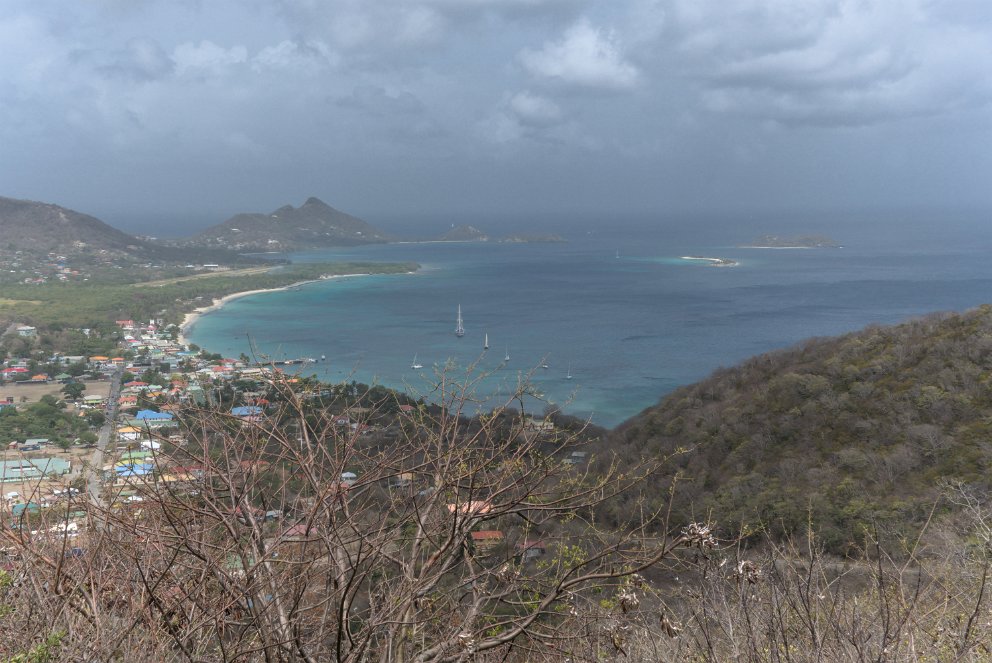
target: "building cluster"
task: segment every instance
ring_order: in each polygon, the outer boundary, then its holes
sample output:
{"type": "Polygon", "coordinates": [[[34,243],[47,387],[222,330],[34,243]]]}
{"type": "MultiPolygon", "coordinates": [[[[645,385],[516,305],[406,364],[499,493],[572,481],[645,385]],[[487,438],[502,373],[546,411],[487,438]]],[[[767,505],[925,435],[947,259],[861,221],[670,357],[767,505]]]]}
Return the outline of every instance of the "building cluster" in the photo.
{"type": "MultiPolygon", "coordinates": [[[[103,414],[98,441],[68,452],[54,450],[47,439],[12,440],[0,450],[0,514],[6,521],[3,526],[27,529],[35,535],[46,510],[63,505],[66,516],[60,516],[57,535],[75,538],[87,529],[93,508],[140,510],[154,493],[165,492],[196,496],[203,487],[205,468],[192,462],[181,462],[179,450],[191,444],[179,419],[189,408],[223,406],[232,426],[265,426],[272,412],[266,399],[266,388],[276,379],[290,383],[298,380],[281,374],[279,367],[251,365],[240,359],[216,358],[192,351],[177,339],[177,329],[158,320],[140,321],[125,319],[115,321],[122,334],[118,354],[52,357],[59,366],[83,365],[90,380],[99,376],[115,385],[109,395],[83,394],[73,405],[80,417],[96,411],[103,414]]],[[[509,538],[507,530],[493,528],[472,527],[467,542],[480,554],[511,546],[524,559],[545,554],[545,543],[538,538],[509,538]]],[[[362,408],[356,405],[331,417],[330,424],[357,436],[376,432],[362,408]]],[[[414,475],[401,472],[390,478],[385,488],[427,497],[434,488],[417,485],[414,475]]],[[[554,434],[553,422],[526,417],[520,425],[525,440],[554,434]]],[[[333,499],[346,500],[361,471],[343,473],[333,492],[333,499]]],[[[477,517],[489,508],[486,502],[447,505],[452,515],[477,517]]],[[[33,375],[17,383],[71,381],[75,379],[64,373],[33,375]]],[[[0,371],[3,377],[29,372],[27,360],[10,360],[0,371]]],[[[406,402],[395,409],[399,419],[414,417],[417,407],[406,402]]],[[[569,465],[585,464],[586,452],[576,451],[562,461],[569,465]]],[[[270,511],[241,515],[269,520],[282,518],[280,512],[270,511]]],[[[0,409],[19,406],[12,397],[0,398],[0,409]]],[[[304,397],[326,395],[326,387],[318,384],[304,397]]],[[[0,548],[0,566],[11,563],[0,548]]],[[[258,468],[253,466],[240,468],[247,473],[258,468]]],[[[72,545],[86,547],[82,540],[72,545]]]]}
{"type": "Polygon", "coordinates": [[[5,280],[28,284],[37,285],[53,282],[60,282],[85,280],[89,278],[89,273],[71,265],[69,257],[52,252],[43,257],[41,257],[18,250],[0,255],[0,271],[5,275],[5,280]]]}

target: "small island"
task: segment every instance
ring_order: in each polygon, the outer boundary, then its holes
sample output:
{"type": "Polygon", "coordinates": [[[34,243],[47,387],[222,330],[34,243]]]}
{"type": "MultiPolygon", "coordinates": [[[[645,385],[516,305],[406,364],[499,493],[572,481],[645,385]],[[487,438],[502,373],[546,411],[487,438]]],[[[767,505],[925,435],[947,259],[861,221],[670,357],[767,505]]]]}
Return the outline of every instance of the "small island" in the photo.
{"type": "Polygon", "coordinates": [[[499,243],[563,243],[567,241],[561,236],[557,234],[538,234],[536,235],[522,234],[510,235],[499,239],[499,243]]]}
{"type": "Polygon", "coordinates": [[[432,241],[445,242],[482,242],[505,243],[558,243],[567,241],[562,237],[556,234],[516,234],[503,237],[495,237],[487,234],[472,225],[458,225],[453,227],[444,234],[432,241]]]}
{"type": "Polygon", "coordinates": [[[782,236],[768,234],[761,236],[751,243],[742,245],[738,248],[764,248],[787,249],[832,248],[843,248],[840,244],[831,238],[820,235],[782,236]]]}
{"type": "Polygon", "coordinates": [[[693,256],[682,256],[681,260],[700,262],[704,263],[709,266],[718,267],[731,267],[738,266],[739,262],[729,259],[713,257],[693,256]]]}

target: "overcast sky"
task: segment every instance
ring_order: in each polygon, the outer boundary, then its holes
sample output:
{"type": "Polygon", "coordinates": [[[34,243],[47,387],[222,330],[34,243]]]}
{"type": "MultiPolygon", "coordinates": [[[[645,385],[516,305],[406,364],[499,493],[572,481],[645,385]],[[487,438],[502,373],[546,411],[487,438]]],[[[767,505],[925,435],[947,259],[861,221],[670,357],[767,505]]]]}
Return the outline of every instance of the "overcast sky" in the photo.
{"type": "Polygon", "coordinates": [[[56,202],[112,221],[149,216],[219,220],[236,211],[266,211],[313,196],[368,219],[481,213],[519,217],[547,214],[651,215],[683,211],[930,206],[992,207],[992,0],[14,0],[0,2],[0,195],[56,202]]]}

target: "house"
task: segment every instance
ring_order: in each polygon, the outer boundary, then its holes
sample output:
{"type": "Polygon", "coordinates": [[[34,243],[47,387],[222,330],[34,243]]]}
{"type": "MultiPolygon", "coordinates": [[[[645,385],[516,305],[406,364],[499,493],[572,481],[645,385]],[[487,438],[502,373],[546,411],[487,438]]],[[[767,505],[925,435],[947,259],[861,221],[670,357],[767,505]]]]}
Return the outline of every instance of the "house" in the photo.
{"type": "Polygon", "coordinates": [[[524,540],[515,546],[517,553],[524,561],[542,556],[546,553],[547,547],[544,541],[538,540],[524,540]]]}
{"type": "Polygon", "coordinates": [[[476,550],[481,553],[489,552],[503,542],[504,538],[503,532],[496,530],[484,530],[480,531],[475,531],[470,533],[470,538],[473,545],[476,550]]]}
{"type": "Polygon", "coordinates": [[[114,467],[114,471],[118,477],[122,478],[141,477],[151,475],[155,469],[153,463],[134,463],[136,464],[118,465],[114,467]]]}
{"type": "Polygon", "coordinates": [[[231,414],[241,420],[243,426],[250,426],[251,424],[263,421],[262,408],[258,406],[242,406],[240,407],[236,407],[231,410],[231,414]]]}
{"type": "Polygon", "coordinates": [[[135,416],[135,421],[142,425],[152,428],[158,428],[170,425],[174,419],[174,415],[167,412],[158,412],[151,410],[139,410],[135,416]]]}
{"type": "Polygon", "coordinates": [[[582,451],[574,451],[563,461],[567,464],[572,465],[578,465],[582,464],[586,462],[588,456],[588,452],[582,451]]]}
{"type": "Polygon", "coordinates": [[[118,439],[121,441],[138,441],[142,436],[143,430],[140,428],[132,426],[125,426],[118,429],[118,439]]]}
{"type": "Polygon", "coordinates": [[[47,457],[33,459],[20,459],[9,461],[0,461],[0,483],[37,479],[47,476],[60,476],[70,473],[70,461],[61,458],[47,457]]]}
{"type": "Polygon", "coordinates": [[[470,515],[475,516],[488,514],[492,511],[493,505],[487,500],[480,500],[460,503],[447,504],[447,508],[450,513],[456,513],[464,515],[470,515]]]}
{"type": "Polygon", "coordinates": [[[413,482],[415,477],[413,473],[402,473],[389,477],[388,484],[390,488],[402,488],[409,487],[413,482]]]}
{"type": "Polygon", "coordinates": [[[23,325],[25,326],[18,326],[16,330],[19,336],[28,338],[35,337],[37,332],[36,328],[31,326],[23,325]]]}

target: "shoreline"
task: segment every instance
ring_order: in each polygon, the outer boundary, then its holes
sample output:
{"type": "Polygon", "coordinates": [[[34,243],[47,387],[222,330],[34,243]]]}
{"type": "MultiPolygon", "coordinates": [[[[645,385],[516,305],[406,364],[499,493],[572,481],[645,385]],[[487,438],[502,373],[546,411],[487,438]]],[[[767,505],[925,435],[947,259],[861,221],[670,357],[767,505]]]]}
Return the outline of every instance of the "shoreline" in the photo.
{"type": "Polygon", "coordinates": [[[706,262],[715,267],[731,267],[740,265],[739,261],[722,258],[698,256],[681,256],[680,259],[687,261],[706,262]]]}
{"type": "MultiPolygon", "coordinates": [[[[183,318],[179,325],[179,330],[176,339],[179,344],[188,347],[191,343],[187,335],[201,316],[218,310],[230,302],[245,297],[258,294],[286,291],[305,285],[334,279],[374,275],[370,273],[356,273],[352,274],[341,274],[324,276],[318,279],[311,279],[297,282],[276,288],[258,289],[237,292],[229,294],[219,298],[214,298],[210,305],[198,307],[191,311],[185,313],[183,318]]],[[[412,271],[405,274],[416,274],[412,271]]]]}

